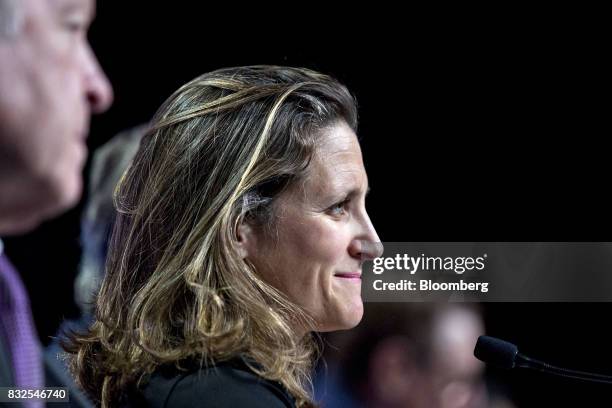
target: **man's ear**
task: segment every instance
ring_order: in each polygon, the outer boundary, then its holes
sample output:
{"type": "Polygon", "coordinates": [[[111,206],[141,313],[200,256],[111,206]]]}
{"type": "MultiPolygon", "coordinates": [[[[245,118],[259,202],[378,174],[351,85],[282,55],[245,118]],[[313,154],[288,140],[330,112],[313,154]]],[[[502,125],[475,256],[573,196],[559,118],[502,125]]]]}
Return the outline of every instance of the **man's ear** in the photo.
{"type": "Polygon", "coordinates": [[[236,231],[236,240],[239,253],[242,259],[247,258],[255,253],[257,241],[257,236],[255,227],[247,220],[243,218],[238,225],[236,231]]]}

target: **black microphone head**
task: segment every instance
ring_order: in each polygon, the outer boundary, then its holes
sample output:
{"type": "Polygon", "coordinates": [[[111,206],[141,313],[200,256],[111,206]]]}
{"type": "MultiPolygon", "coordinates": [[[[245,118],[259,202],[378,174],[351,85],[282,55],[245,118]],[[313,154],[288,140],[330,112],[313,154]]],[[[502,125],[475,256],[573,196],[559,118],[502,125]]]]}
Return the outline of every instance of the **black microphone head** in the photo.
{"type": "Polygon", "coordinates": [[[480,336],[477,341],[474,352],[475,357],[484,362],[501,368],[510,369],[515,367],[515,362],[518,351],[517,346],[503,340],[488,336],[480,336]]]}

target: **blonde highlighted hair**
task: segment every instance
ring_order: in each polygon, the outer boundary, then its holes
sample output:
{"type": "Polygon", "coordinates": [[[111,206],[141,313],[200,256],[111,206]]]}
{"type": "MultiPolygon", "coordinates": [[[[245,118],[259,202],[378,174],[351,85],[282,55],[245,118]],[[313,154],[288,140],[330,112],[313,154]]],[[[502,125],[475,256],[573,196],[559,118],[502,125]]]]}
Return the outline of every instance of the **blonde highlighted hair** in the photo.
{"type": "Polygon", "coordinates": [[[273,287],[262,280],[253,266],[242,258],[237,247],[236,230],[242,221],[268,230],[274,225],[275,199],[284,189],[304,179],[322,129],[342,120],[356,131],[357,117],[355,101],[346,88],[331,77],[306,69],[269,66],[252,66],[223,69],[202,75],[181,87],[160,108],[134,160],[117,187],[115,201],[118,212],[107,259],[106,275],[96,302],[96,319],[87,333],[73,335],[66,349],[73,354],[72,367],[80,385],[103,407],[118,404],[128,387],[146,380],[146,376],[163,364],[198,361],[202,364],[244,356],[254,363],[252,369],[265,378],[281,382],[301,406],[313,405],[309,385],[312,366],[318,352],[312,335],[299,336],[295,327],[314,327],[307,314],[273,287]]]}

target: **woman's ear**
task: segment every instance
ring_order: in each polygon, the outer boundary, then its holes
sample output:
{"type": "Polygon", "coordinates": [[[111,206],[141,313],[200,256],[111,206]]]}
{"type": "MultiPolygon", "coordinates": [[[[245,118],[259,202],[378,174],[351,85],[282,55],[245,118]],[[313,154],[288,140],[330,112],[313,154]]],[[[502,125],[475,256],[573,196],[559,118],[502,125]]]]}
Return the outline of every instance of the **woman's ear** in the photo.
{"type": "Polygon", "coordinates": [[[255,228],[250,222],[243,218],[239,223],[236,232],[236,238],[238,250],[240,255],[242,259],[248,258],[249,256],[254,254],[256,244],[257,240],[255,228]]]}

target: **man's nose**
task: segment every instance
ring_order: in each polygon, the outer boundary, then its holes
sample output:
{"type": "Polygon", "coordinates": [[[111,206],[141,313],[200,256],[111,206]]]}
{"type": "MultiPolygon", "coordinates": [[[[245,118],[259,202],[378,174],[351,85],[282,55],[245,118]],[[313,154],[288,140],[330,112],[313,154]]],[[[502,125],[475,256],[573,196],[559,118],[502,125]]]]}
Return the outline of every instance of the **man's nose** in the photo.
{"type": "Polygon", "coordinates": [[[92,50],[88,45],[86,52],[86,57],[84,77],[86,93],[86,96],[93,113],[101,113],[105,111],[111,106],[113,99],[113,91],[110,82],[106,76],[92,50]]]}

